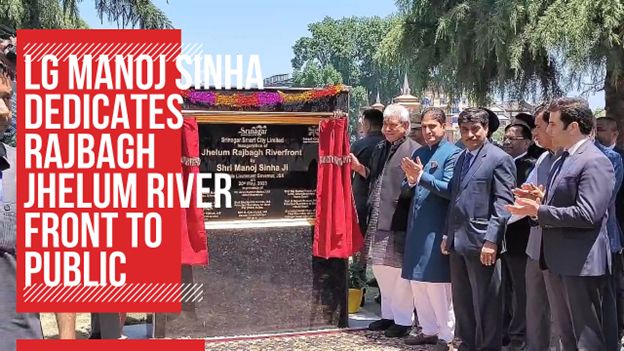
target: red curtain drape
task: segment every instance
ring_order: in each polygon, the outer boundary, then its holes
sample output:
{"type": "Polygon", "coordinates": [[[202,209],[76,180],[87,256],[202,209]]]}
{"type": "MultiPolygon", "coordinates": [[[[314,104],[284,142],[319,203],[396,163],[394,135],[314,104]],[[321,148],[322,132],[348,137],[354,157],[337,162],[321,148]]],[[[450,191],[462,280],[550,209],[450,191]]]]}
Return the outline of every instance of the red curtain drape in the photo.
{"type": "Polygon", "coordinates": [[[350,146],[348,134],[348,120],[344,118],[333,118],[320,121],[319,146],[319,157],[317,183],[317,200],[315,229],[313,245],[313,255],[322,258],[347,258],[360,250],[363,243],[363,239],[359,229],[357,214],[351,188],[351,167],[349,155],[350,146]]]}
{"type": "MultiPolygon", "coordinates": [[[[182,264],[195,265],[206,265],[208,262],[207,238],[204,223],[203,209],[196,207],[197,196],[196,193],[196,187],[194,184],[191,199],[191,207],[186,209],[181,209],[181,238],[182,264]]],[[[199,153],[199,143],[198,126],[195,118],[191,118],[185,117],[182,129],[182,170],[185,183],[187,182],[190,174],[198,175],[200,162],[199,153]]]]}

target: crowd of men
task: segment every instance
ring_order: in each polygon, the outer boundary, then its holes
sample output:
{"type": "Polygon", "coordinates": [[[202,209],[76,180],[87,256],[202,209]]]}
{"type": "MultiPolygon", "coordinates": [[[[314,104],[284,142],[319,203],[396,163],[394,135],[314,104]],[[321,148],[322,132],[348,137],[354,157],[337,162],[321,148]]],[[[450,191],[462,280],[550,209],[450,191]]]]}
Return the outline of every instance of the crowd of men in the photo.
{"type": "Polygon", "coordinates": [[[596,120],[586,100],[564,97],[539,105],[533,114],[519,113],[506,128],[501,146],[490,139],[499,124],[498,117],[486,108],[469,108],[459,113],[458,122],[461,139],[456,145],[446,140],[447,118],[443,110],[435,107],[425,108],[420,117],[421,135],[411,133],[409,111],[397,103],[387,106],[383,112],[374,109],[364,110],[361,126],[363,137],[352,145],[353,190],[365,244],[359,260],[370,264],[381,293],[381,319],[368,325],[370,330],[381,331],[388,337],[404,337],[407,345],[435,344],[444,349],[457,346],[461,350],[619,350],[624,326],[623,244],[624,204],[622,182],[624,150],[617,147],[618,129],[616,120],[604,117],[596,120]]]}

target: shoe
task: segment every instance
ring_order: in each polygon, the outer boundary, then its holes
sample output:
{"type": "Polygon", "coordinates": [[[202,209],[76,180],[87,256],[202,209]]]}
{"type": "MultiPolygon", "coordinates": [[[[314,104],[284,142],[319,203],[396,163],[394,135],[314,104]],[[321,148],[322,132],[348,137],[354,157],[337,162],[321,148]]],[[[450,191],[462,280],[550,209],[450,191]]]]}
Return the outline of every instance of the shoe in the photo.
{"type": "Polygon", "coordinates": [[[366,288],[364,288],[363,291],[362,297],[360,305],[360,307],[363,307],[364,306],[366,301],[365,302],[366,294],[366,288]]]}
{"type": "Polygon", "coordinates": [[[91,333],[88,338],[89,339],[101,339],[101,334],[99,333],[91,333]]]}
{"type": "Polygon", "coordinates": [[[390,338],[395,337],[399,338],[402,337],[409,335],[410,332],[412,328],[411,326],[404,326],[393,324],[393,325],[386,329],[384,333],[385,336],[390,338]]]}
{"type": "Polygon", "coordinates": [[[394,321],[393,320],[385,319],[380,319],[380,320],[373,322],[369,324],[368,329],[372,331],[380,331],[385,330],[394,325],[394,321]]]}
{"type": "Polygon", "coordinates": [[[413,335],[409,335],[404,341],[406,345],[421,345],[428,344],[432,345],[437,344],[439,340],[437,335],[434,335],[430,336],[420,333],[421,334],[413,335]]]}

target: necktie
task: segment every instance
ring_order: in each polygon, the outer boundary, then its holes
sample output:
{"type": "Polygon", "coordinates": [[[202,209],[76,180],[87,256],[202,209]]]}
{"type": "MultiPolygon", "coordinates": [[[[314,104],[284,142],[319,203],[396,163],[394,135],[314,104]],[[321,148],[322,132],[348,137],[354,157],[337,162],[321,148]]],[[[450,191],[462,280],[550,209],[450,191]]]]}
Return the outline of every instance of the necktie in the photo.
{"type": "Polygon", "coordinates": [[[569,155],[569,151],[564,151],[559,159],[557,159],[549,173],[548,181],[544,199],[545,202],[548,198],[548,194],[550,193],[553,181],[554,181],[559,174],[561,170],[563,164],[565,160],[569,155]]]}
{"type": "Polygon", "coordinates": [[[467,174],[471,164],[471,160],[473,156],[472,153],[468,152],[466,152],[463,164],[462,165],[460,176],[460,180],[463,180],[467,174]]]}

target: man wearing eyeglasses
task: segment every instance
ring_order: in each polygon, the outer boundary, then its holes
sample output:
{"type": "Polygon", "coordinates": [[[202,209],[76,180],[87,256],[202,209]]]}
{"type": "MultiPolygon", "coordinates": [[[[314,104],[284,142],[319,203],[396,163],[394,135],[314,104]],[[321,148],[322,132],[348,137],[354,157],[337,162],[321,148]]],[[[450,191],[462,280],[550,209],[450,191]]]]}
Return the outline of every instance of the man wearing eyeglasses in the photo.
{"type": "MultiPolygon", "coordinates": [[[[509,224],[505,233],[505,243],[506,251],[501,255],[502,265],[503,324],[503,346],[511,350],[521,350],[526,348],[526,284],[525,275],[527,259],[526,250],[530,229],[529,219],[525,217],[513,223],[509,224]]],[[[525,124],[514,124],[506,127],[503,142],[503,148],[514,160],[517,173],[517,186],[525,183],[528,176],[535,165],[536,159],[527,152],[532,143],[532,132],[525,124]]]]}

